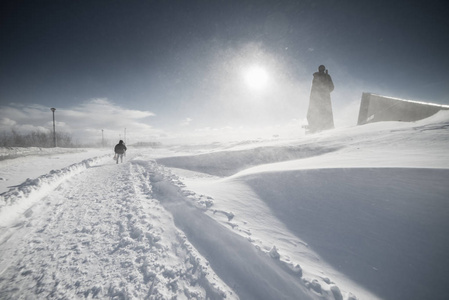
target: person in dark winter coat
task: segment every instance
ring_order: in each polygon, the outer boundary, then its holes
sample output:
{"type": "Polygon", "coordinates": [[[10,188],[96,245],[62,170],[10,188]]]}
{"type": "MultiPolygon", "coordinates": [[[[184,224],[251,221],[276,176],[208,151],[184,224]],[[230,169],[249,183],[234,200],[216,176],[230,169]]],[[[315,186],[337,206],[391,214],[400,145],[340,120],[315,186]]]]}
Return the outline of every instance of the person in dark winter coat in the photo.
{"type": "Polygon", "coordinates": [[[116,145],[114,149],[115,154],[115,158],[117,165],[120,157],[121,162],[123,162],[123,157],[127,149],[127,148],[124,143],[123,140],[120,140],[118,144],[116,145]]]}
{"type": "Polygon", "coordinates": [[[307,116],[309,132],[312,133],[334,128],[333,114],[330,94],[334,89],[334,84],[324,65],[320,65],[317,72],[313,73],[313,79],[307,116]]]}

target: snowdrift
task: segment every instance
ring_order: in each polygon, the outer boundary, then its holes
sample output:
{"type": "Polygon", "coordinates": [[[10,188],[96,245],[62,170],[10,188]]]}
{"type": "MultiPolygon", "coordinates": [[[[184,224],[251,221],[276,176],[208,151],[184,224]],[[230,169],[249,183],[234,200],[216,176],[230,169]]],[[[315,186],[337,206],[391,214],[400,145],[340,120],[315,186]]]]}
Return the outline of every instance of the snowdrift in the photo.
{"type": "Polygon", "coordinates": [[[179,156],[156,159],[159,163],[169,167],[181,168],[213,175],[218,176],[229,176],[251,167],[269,163],[287,161],[315,156],[334,151],[337,149],[330,147],[329,148],[316,146],[289,146],[279,147],[269,146],[267,147],[257,147],[252,149],[240,150],[219,151],[217,152],[185,157],[186,156],[179,156]]]}
{"type": "MultiPolygon", "coordinates": [[[[172,167],[219,176],[213,183],[198,183],[198,179],[190,182],[194,189],[200,190],[226,202],[237,202],[248,209],[254,204],[241,199],[219,196],[241,184],[246,185],[295,236],[299,237],[325,261],[357,283],[384,299],[443,299],[445,282],[449,280],[445,270],[449,265],[449,240],[445,228],[449,228],[449,189],[446,183],[449,176],[449,156],[445,149],[448,144],[448,112],[442,112],[426,120],[414,123],[387,122],[328,132],[295,143],[296,145],[281,145],[243,150],[217,152],[199,155],[158,159],[160,163],[172,167]]],[[[232,228],[240,226],[240,232],[250,232],[247,222],[238,223],[234,216],[232,228]]],[[[287,258],[295,256],[287,251],[287,258]]],[[[228,203],[219,203],[225,207],[229,207],[228,203]]]]}
{"type": "Polygon", "coordinates": [[[274,215],[284,223],[289,230],[302,239],[327,262],[356,282],[386,299],[443,299],[442,289],[449,278],[446,271],[449,261],[447,254],[449,250],[449,238],[445,229],[449,228],[449,190],[445,183],[449,177],[449,170],[388,168],[352,168],[348,169],[330,169],[278,172],[260,175],[249,175],[243,179],[270,208],[274,215]]]}

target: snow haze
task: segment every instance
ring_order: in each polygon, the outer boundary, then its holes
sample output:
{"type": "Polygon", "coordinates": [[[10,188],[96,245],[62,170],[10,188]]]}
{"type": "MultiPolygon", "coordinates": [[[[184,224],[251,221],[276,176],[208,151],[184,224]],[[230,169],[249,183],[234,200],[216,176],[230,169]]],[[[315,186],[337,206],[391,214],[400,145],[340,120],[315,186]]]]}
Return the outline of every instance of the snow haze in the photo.
{"type": "Polygon", "coordinates": [[[111,149],[77,149],[1,148],[0,168],[0,299],[7,299],[273,299],[446,299],[448,276],[449,179],[449,114],[446,110],[417,123],[383,122],[354,127],[346,126],[314,135],[203,143],[143,149],[129,146],[124,162],[116,165],[111,149]]]}

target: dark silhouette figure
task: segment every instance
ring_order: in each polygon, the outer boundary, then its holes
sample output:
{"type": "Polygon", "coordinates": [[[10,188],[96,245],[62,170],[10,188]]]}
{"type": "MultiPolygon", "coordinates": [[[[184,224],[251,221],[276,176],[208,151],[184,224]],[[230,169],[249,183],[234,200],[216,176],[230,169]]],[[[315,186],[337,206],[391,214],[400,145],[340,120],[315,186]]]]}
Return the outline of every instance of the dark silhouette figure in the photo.
{"type": "Polygon", "coordinates": [[[123,162],[123,157],[127,149],[127,148],[122,140],[121,141],[120,139],[119,144],[116,145],[114,149],[115,154],[114,158],[115,158],[117,165],[120,157],[121,162],[123,162]]]}
{"type": "Polygon", "coordinates": [[[334,89],[333,82],[324,65],[320,65],[317,72],[313,73],[313,79],[307,116],[309,132],[312,133],[334,128],[333,114],[330,94],[334,89]]]}

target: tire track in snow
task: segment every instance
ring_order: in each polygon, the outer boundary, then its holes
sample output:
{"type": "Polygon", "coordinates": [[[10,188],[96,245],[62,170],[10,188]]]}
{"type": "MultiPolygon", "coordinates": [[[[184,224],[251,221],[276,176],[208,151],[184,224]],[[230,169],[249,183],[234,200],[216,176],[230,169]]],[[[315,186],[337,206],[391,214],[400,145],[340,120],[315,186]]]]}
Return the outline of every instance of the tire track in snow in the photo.
{"type": "Polygon", "coordinates": [[[170,299],[178,297],[189,299],[233,299],[232,291],[216,276],[204,260],[190,244],[182,233],[177,230],[170,215],[151,194],[151,186],[149,179],[152,164],[143,166],[134,162],[117,165],[108,164],[89,169],[65,181],[52,193],[44,197],[30,210],[22,227],[13,232],[10,241],[14,240],[15,249],[10,248],[11,243],[3,243],[0,247],[1,253],[8,253],[10,265],[0,271],[0,299],[39,298],[75,299],[89,298],[112,299],[170,299]]]}

